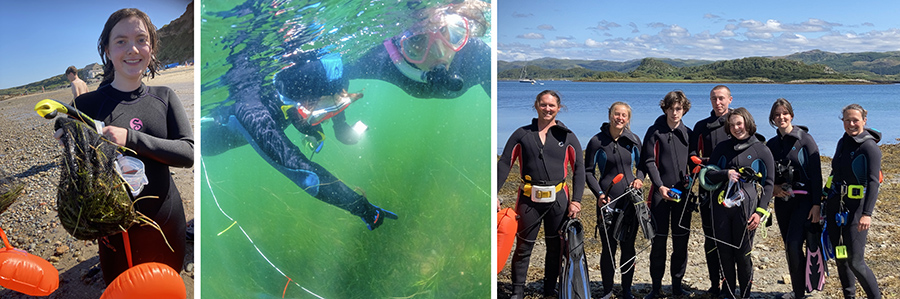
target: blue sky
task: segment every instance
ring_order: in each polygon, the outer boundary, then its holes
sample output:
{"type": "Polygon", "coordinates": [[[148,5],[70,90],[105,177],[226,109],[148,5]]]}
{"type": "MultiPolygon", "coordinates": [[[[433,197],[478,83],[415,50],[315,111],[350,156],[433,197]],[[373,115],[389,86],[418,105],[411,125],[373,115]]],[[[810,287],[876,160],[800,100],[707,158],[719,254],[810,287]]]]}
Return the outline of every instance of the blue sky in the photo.
{"type": "Polygon", "coordinates": [[[731,1],[583,1],[503,0],[497,1],[497,21],[498,59],[507,61],[530,60],[545,57],[577,59],[622,61],[650,57],[715,60],[732,59],[755,56],[779,56],[816,49],[832,52],[900,51],[900,1],[886,0],[851,2],[830,0],[808,1],[779,0],[731,1]]]}
{"type": "Polygon", "coordinates": [[[19,86],[62,74],[68,66],[73,65],[80,69],[89,64],[101,62],[97,50],[97,40],[108,17],[117,9],[135,7],[147,13],[156,27],[160,28],[183,14],[190,0],[146,0],[140,1],[128,0],[68,1],[0,0],[0,89],[19,86]]]}

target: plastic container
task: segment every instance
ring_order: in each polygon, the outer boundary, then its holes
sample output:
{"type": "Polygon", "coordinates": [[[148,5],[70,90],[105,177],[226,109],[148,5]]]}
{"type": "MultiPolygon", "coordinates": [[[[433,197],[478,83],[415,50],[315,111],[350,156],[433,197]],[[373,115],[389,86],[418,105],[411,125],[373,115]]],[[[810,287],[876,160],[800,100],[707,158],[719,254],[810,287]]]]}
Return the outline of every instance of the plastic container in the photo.
{"type": "Polygon", "coordinates": [[[133,196],[137,196],[148,182],[145,172],[145,166],[143,162],[137,158],[129,156],[120,156],[117,160],[120,173],[125,180],[129,185],[133,196]]]}

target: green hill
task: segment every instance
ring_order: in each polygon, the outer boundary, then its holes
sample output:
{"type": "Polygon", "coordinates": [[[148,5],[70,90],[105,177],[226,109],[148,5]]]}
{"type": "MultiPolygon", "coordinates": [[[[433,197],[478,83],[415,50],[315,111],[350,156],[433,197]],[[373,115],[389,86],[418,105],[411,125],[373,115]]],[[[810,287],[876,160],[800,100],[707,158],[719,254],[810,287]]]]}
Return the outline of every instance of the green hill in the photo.
{"type": "Polygon", "coordinates": [[[792,60],[801,61],[808,64],[815,63],[819,63],[830,67],[839,72],[869,75],[873,75],[896,76],[900,75],[900,51],[886,52],[837,53],[826,52],[819,50],[810,51],[797,53],[782,57],[777,57],[792,60]]]}

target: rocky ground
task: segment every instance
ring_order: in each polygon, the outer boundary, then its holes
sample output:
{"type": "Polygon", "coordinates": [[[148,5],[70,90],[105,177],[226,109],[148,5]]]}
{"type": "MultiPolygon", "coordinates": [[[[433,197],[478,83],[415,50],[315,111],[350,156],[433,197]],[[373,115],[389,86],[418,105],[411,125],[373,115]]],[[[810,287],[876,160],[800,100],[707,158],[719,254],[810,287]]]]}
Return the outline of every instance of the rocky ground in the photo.
{"type": "MultiPolygon", "coordinates": [[[[105,287],[101,273],[89,270],[99,265],[97,241],[80,241],[73,238],[61,227],[56,210],[56,189],[59,174],[60,148],[53,137],[52,121],[41,118],[32,110],[39,100],[49,98],[68,103],[73,99],[69,88],[0,101],[0,173],[12,176],[25,185],[24,191],[16,203],[0,216],[0,226],[6,233],[12,246],[49,260],[59,272],[59,288],[48,298],[99,298],[105,287]]],[[[149,85],[165,85],[173,89],[184,104],[189,117],[193,122],[194,100],[194,67],[167,69],[154,79],[144,81],[149,85]]],[[[175,182],[181,193],[187,221],[192,224],[194,217],[194,199],[193,168],[171,168],[175,182]]],[[[188,242],[184,269],[181,274],[187,288],[188,299],[193,297],[194,271],[194,243],[188,242]]],[[[11,290],[0,288],[0,298],[31,298],[11,290]]],[[[97,88],[96,84],[88,87],[92,90],[97,88]]]]}
{"type": "MultiPolygon", "coordinates": [[[[866,248],[866,261],[875,274],[885,298],[899,298],[900,290],[900,243],[896,238],[900,233],[900,206],[896,203],[900,193],[900,146],[894,141],[887,141],[895,143],[881,146],[884,157],[882,163],[885,182],[881,186],[872,226],[866,248]]],[[[777,298],[791,290],[783,243],[776,223],[768,228],[766,238],[758,231],[752,254],[753,263],[755,268],[751,298],[777,298]]],[[[692,226],[694,230],[690,238],[688,265],[683,283],[689,292],[684,298],[713,298],[704,292],[710,287],[703,252],[703,235],[699,228],[700,216],[694,213],[692,226]]],[[[603,296],[599,264],[602,245],[598,238],[594,238],[592,231],[596,223],[596,200],[585,187],[586,192],[582,202],[583,210],[579,217],[583,222],[586,229],[585,238],[585,249],[588,260],[592,294],[593,299],[603,296]]],[[[526,288],[526,298],[542,298],[545,246],[542,231],[532,256],[526,288]]],[[[641,251],[648,244],[639,240],[635,246],[638,251],[632,292],[639,298],[647,294],[651,287],[649,272],[649,249],[641,251]]],[[[827,279],[824,291],[812,293],[808,298],[842,298],[834,260],[827,262],[830,275],[827,279]]],[[[513,207],[517,183],[515,176],[519,170],[514,169],[508,181],[500,191],[500,197],[503,202],[502,207],[513,207]]],[[[512,291],[510,266],[508,262],[498,276],[498,298],[508,298],[512,291]]],[[[668,271],[663,280],[663,295],[672,297],[668,271]]],[[[823,157],[823,172],[827,175],[830,171],[830,158],[823,157]]],[[[617,294],[621,291],[618,274],[615,280],[616,287],[613,298],[622,298],[617,294]]],[[[865,293],[858,286],[857,298],[865,298],[865,293]]],[[[671,252],[671,241],[669,241],[669,252],[671,252]]]]}

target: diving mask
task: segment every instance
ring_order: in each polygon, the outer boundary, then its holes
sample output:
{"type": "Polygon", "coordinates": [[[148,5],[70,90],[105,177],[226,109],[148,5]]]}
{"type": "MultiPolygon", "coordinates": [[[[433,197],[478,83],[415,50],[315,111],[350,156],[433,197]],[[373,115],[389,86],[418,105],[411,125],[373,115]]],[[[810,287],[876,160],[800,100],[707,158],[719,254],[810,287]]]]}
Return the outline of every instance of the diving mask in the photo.
{"type": "Polygon", "coordinates": [[[720,197],[719,200],[721,204],[727,208],[731,208],[737,206],[741,206],[741,204],[747,196],[744,190],[740,187],[740,183],[729,181],[728,187],[725,192],[720,193],[720,197]]]}
{"type": "Polygon", "coordinates": [[[457,52],[461,50],[468,40],[470,32],[468,20],[460,15],[454,14],[446,14],[448,15],[435,16],[439,21],[429,21],[438,25],[433,26],[425,26],[416,31],[408,31],[403,34],[400,39],[400,46],[401,52],[405,59],[412,63],[424,63],[430,54],[435,58],[449,56],[450,58],[457,52]],[[441,47],[452,50],[453,51],[444,51],[441,47]]]}

